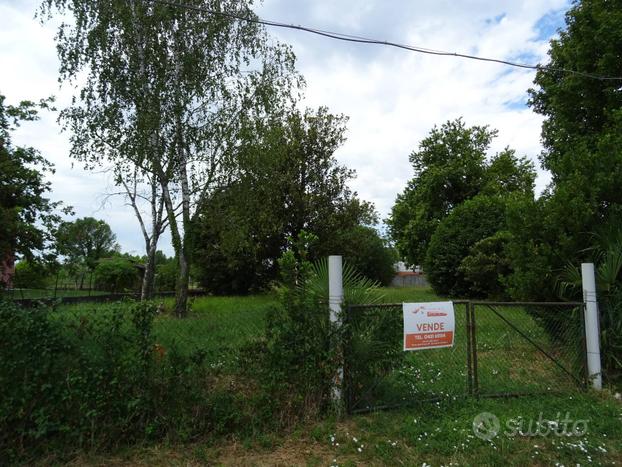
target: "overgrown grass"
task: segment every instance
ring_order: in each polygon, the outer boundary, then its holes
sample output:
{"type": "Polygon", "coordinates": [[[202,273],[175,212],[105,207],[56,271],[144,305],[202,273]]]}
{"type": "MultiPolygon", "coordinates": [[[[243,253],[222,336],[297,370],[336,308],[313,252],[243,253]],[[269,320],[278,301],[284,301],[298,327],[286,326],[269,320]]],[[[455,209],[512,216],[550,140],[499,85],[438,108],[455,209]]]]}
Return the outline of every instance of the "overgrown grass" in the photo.
{"type": "MultiPolygon", "coordinates": [[[[198,363],[178,368],[202,368],[200,379],[187,380],[206,386],[202,391],[211,398],[202,402],[211,406],[205,415],[213,418],[204,431],[193,431],[193,417],[186,413],[188,435],[165,436],[166,444],[158,444],[158,438],[136,436],[131,447],[116,442],[114,454],[85,454],[84,449],[73,455],[76,464],[179,465],[209,464],[264,465],[369,465],[446,465],[450,464],[471,465],[585,463],[604,464],[621,460],[622,408],[614,397],[578,391],[577,386],[552,384],[559,375],[553,364],[491,314],[483,315],[478,322],[481,351],[480,379],[482,387],[507,391],[520,387],[535,389],[563,389],[564,395],[548,394],[509,399],[476,399],[466,396],[466,353],[464,309],[457,306],[457,332],[455,348],[408,353],[404,361],[388,379],[401,396],[406,395],[415,405],[408,408],[317,422],[294,423],[285,429],[275,429],[261,421],[283,414],[271,414],[264,410],[252,372],[258,358],[253,349],[261,347],[270,308],[279,303],[275,294],[245,297],[201,297],[193,300],[192,310],[187,319],[180,320],[170,315],[171,300],[164,299],[164,311],[153,320],[154,356],[174,367],[177,353],[198,363]],[[502,433],[490,442],[475,438],[472,427],[473,417],[483,411],[495,413],[502,425],[521,416],[526,420],[555,420],[568,414],[574,420],[588,420],[588,431],[578,436],[512,436],[502,433]],[[416,402],[438,394],[447,396],[438,401],[416,402]]],[[[53,317],[79,327],[91,317],[112,312],[114,304],[80,304],[61,306],[53,317]]],[[[429,288],[381,289],[386,303],[440,300],[429,288]]],[[[548,336],[525,310],[515,309],[513,320],[534,339],[544,343],[548,336]]],[[[58,458],[53,452],[46,462],[67,459],[66,454],[58,458]]],[[[194,399],[197,410],[202,401],[194,399]]],[[[167,374],[176,379],[174,371],[167,374]]],[[[166,423],[175,424],[172,417],[166,423]]],[[[399,337],[394,344],[401,345],[399,337]]]]}
{"type": "Polygon", "coordinates": [[[304,425],[287,434],[269,434],[251,438],[213,439],[182,446],[159,445],[127,449],[112,456],[78,456],[75,465],[100,465],[112,463],[119,465],[272,465],[346,466],[367,465],[484,465],[488,466],[507,465],[619,465],[622,460],[622,409],[620,403],[607,394],[590,394],[552,395],[504,399],[468,399],[425,404],[407,409],[372,413],[339,420],[334,418],[317,423],[304,425]],[[478,438],[473,432],[473,419],[482,412],[494,414],[500,420],[501,432],[489,441],[478,438]],[[573,421],[568,424],[570,433],[574,422],[581,420],[579,434],[563,436],[537,429],[537,423],[562,422],[565,417],[573,421]]]}

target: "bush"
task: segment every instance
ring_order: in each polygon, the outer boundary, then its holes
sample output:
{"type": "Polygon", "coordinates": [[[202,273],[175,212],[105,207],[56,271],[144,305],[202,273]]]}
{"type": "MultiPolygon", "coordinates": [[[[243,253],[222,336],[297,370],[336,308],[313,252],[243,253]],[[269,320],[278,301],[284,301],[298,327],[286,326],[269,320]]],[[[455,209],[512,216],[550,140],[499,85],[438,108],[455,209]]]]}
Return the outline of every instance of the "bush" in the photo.
{"type": "Polygon", "coordinates": [[[358,272],[372,281],[376,281],[385,286],[390,284],[395,275],[395,270],[394,265],[397,260],[397,256],[394,250],[387,245],[385,240],[381,238],[374,228],[363,226],[357,226],[353,228],[337,234],[336,246],[333,253],[342,255],[345,261],[355,268],[358,272]]]}
{"type": "Polygon", "coordinates": [[[279,292],[282,305],[272,309],[268,315],[266,351],[263,356],[262,377],[267,402],[272,408],[271,413],[281,413],[280,417],[283,423],[290,424],[302,418],[313,418],[327,409],[330,399],[331,381],[337,370],[337,357],[334,346],[330,338],[333,330],[329,318],[329,311],[326,303],[320,303],[319,297],[309,286],[309,280],[312,273],[310,264],[304,260],[298,262],[292,250],[286,252],[279,261],[283,284],[279,292]]]}
{"type": "Polygon", "coordinates": [[[125,258],[121,257],[113,257],[101,260],[98,264],[94,271],[94,281],[96,288],[109,291],[114,293],[129,290],[137,290],[139,282],[139,275],[136,267],[132,262],[125,258]]]}
{"type": "Polygon", "coordinates": [[[13,287],[27,289],[42,289],[46,287],[49,274],[45,266],[41,264],[35,263],[28,261],[21,261],[15,265],[15,274],[13,278],[13,287]]]}
{"type": "Polygon", "coordinates": [[[243,414],[245,399],[232,393],[229,386],[212,384],[214,370],[206,363],[206,353],[197,350],[183,355],[175,345],[164,347],[156,341],[152,328],[156,308],[154,304],[126,302],[97,308],[97,313],[80,311],[73,314],[56,312],[48,308],[22,309],[13,304],[0,302],[0,441],[0,458],[5,462],[30,462],[34,457],[54,451],[61,455],[78,448],[100,449],[143,440],[156,439],[186,440],[214,432],[222,433],[251,426],[251,417],[243,414]]]}
{"type": "Polygon", "coordinates": [[[427,251],[424,266],[427,277],[435,291],[441,295],[460,296],[471,296],[475,294],[471,283],[460,268],[461,263],[469,254],[470,248],[479,241],[493,235],[504,226],[505,201],[499,197],[491,197],[481,195],[469,200],[458,206],[439,224],[432,237],[427,251]]]}
{"type": "Polygon", "coordinates": [[[155,282],[157,291],[170,291],[175,290],[176,281],[178,276],[178,270],[177,263],[174,258],[166,260],[167,261],[156,265],[156,277],[155,282]]]}
{"type": "Polygon", "coordinates": [[[500,231],[493,235],[477,242],[470,248],[469,253],[460,263],[459,272],[463,274],[466,280],[470,285],[470,291],[473,296],[498,299],[507,298],[505,290],[505,282],[512,269],[506,248],[511,236],[507,231],[500,231]]]}

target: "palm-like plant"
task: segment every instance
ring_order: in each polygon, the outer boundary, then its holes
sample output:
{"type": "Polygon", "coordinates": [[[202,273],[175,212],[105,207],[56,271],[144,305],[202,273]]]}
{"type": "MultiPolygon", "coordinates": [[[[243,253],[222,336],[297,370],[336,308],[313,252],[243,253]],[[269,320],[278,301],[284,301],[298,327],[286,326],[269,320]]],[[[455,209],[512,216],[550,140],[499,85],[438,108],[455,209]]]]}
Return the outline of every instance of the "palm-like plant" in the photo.
{"type": "MultiPolygon", "coordinates": [[[[591,249],[594,255],[594,261],[596,268],[596,280],[599,302],[601,336],[602,358],[605,371],[609,373],[610,379],[618,378],[622,370],[622,239],[622,234],[618,233],[611,235],[597,236],[598,245],[591,249]]],[[[577,266],[569,263],[561,273],[558,283],[558,291],[563,298],[576,299],[581,299],[582,291],[581,272],[577,266]]]]}
{"type": "MultiPolygon", "coordinates": [[[[360,304],[376,304],[381,303],[384,297],[380,290],[380,284],[364,276],[348,263],[344,262],[343,266],[342,279],[344,294],[344,306],[360,304]]],[[[305,285],[307,293],[313,296],[321,302],[327,303],[329,298],[329,270],[327,258],[322,258],[311,265],[311,273],[305,285]]]]}

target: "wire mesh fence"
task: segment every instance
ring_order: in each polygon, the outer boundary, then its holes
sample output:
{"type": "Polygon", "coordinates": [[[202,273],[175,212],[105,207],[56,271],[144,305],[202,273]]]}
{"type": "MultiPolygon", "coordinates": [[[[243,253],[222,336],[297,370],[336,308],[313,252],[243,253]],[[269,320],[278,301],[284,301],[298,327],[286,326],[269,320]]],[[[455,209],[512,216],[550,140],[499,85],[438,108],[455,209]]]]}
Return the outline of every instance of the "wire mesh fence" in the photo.
{"type": "Polygon", "coordinates": [[[585,348],[583,326],[583,303],[500,303],[472,302],[473,318],[474,391],[475,395],[499,395],[574,390],[585,383],[585,348]]]}
{"type": "Polygon", "coordinates": [[[411,352],[403,352],[402,304],[370,305],[349,306],[346,314],[344,346],[346,408],[351,413],[395,407],[444,398],[502,396],[547,392],[575,391],[586,383],[585,351],[582,303],[515,303],[454,301],[455,321],[454,345],[450,347],[411,352]]]}
{"type": "Polygon", "coordinates": [[[455,316],[455,335],[453,347],[414,352],[403,352],[403,327],[402,304],[352,306],[348,308],[346,323],[345,369],[346,397],[347,410],[352,413],[404,405],[441,398],[465,396],[468,392],[468,359],[467,304],[463,302],[454,302],[455,316]]]}

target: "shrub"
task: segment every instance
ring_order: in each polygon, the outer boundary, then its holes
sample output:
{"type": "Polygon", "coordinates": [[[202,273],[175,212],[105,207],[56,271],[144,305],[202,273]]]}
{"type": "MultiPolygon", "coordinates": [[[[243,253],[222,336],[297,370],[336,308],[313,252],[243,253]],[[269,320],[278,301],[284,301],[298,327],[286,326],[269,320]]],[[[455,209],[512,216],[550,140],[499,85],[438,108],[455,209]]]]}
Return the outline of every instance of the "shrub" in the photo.
{"type": "Polygon", "coordinates": [[[229,386],[210,384],[215,378],[204,353],[199,350],[183,353],[174,345],[164,347],[156,341],[152,328],[156,308],[153,304],[126,302],[96,309],[72,313],[56,312],[48,308],[22,309],[10,303],[0,303],[0,444],[0,457],[3,461],[30,462],[33,457],[55,451],[61,455],[78,448],[100,449],[143,440],[163,438],[185,440],[209,433],[227,431],[250,425],[250,417],[243,415],[245,400],[231,392],[229,386]]]}
{"type": "Polygon", "coordinates": [[[371,280],[386,286],[390,284],[395,274],[395,270],[394,265],[397,260],[397,256],[393,249],[389,247],[384,239],[380,237],[377,231],[373,227],[357,226],[353,228],[340,233],[336,233],[337,237],[336,241],[335,254],[341,254],[346,262],[356,269],[359,273],[371,280]]]}
{"type": "Polygon", "coordinates": [[[156,266],[156,289],[159,291],[171,291],[175,289],[175,286],[178,275],[178,270],[177,263],[174,258],[172,258],[156,266]]]}
{"type": "Polygon", "coordinates": [[[505,285],[506,279],[512,270],[509,258],[506,251],[507,244],[511,236],[507,231],[500,231],[491,236],[477,242],[470,248],[469,253],[460,263],[459,270],[469,284],[471,295],[475,296],[499,299],[506,298],[505,285]]]}
{"type": "MultiPolygon", "coordinates": [[[[342,343],[348,328],[347,324],[338,329],[330,321],[328,303],[328,263],[325,259],[312,264],[306,258],[307,237],[303,236],[295,247],[295,251],[287,250],[279,261],[282,283],[279,292],[281,305],[272,309],[268,317],[265,348],[260,362],[263,388],[265,392],[266,404],[271,407],[270,412],[279,415],[279,424],[290,424],[302,418],[313,418],[333,408],[331,396],[338,367],[343,363],[342,343]]],[[[359,303],[376,303],[382,298],[377,292],[377,283],[366,278],[345,262],[343,269],[344,305],[359,303]]],[[[365,361],[366,371],[379,359],[385,358],[384,354],[375,354],[365,361]]],[[[376,331],[374,337],[380,337],[376,331]]]]}
{"type": "MultiPolygon", "coordinates": [[[[596,276],[599,311],[599,322],[601,334],[601,355],[605,379],[619,382],[622,378],[622,233],[613,232],[615,234],[602,237],[597,245],[592,251],[595,257],[596,276]]],[[[579,267],[569,263],[559,278],[559,292],[565,298],[577,300],[582,300],[582,288],[581,273],[579,267]]]]}
{"type": "Polygon", "coordinates": [[[432,236],[426,255],[424,266],[427,277],[435,291],[440,295],[463,296],[470,296],[474,294],[471,283],[460,268],[461,263],[469,254],[470,248],[481,240],[493,235],[504,226],[505,201],[501,198],[480,195],[463,203],[455,208],[439,225],[432,236]]]}
{"type": "Polygon", "coordinates": [[[329,320],[329,310],[326,302],[322,303],[309,284],[310,276],[312,272],[310,263],[304,260],[298,261],[293,251],[288,250],[279,261],[283,284],[279,291],[281,306],[275,307],[268,313],[266,351],[263,356],[262,375],[264,390],[274,413],[281,412],[281,424],[294,422],[301,417],[312,418],[325,410],[328,406],[332,379],[337,369],[337,357],[334,346],[330,338],[334,330],[329,320]]]}
{"type": "Polygon", "coordinates": [[[49,274],[45,266],[41,264],[28,261],[19,261],[15,267],[15,274],[13,278],[13,287],[17,288],[32,289],[42,289],[46,287],[49,274]]]}
{"type": "Polygon", "coordinates": [[[133,263],[127,259],[122,257],[114,257],[101,260],[98,264],[94,271],[94,281],[96,288],[113,292],[121,292],[127,290],[137,290],[139,278],[137,269],[133,263]]]}

